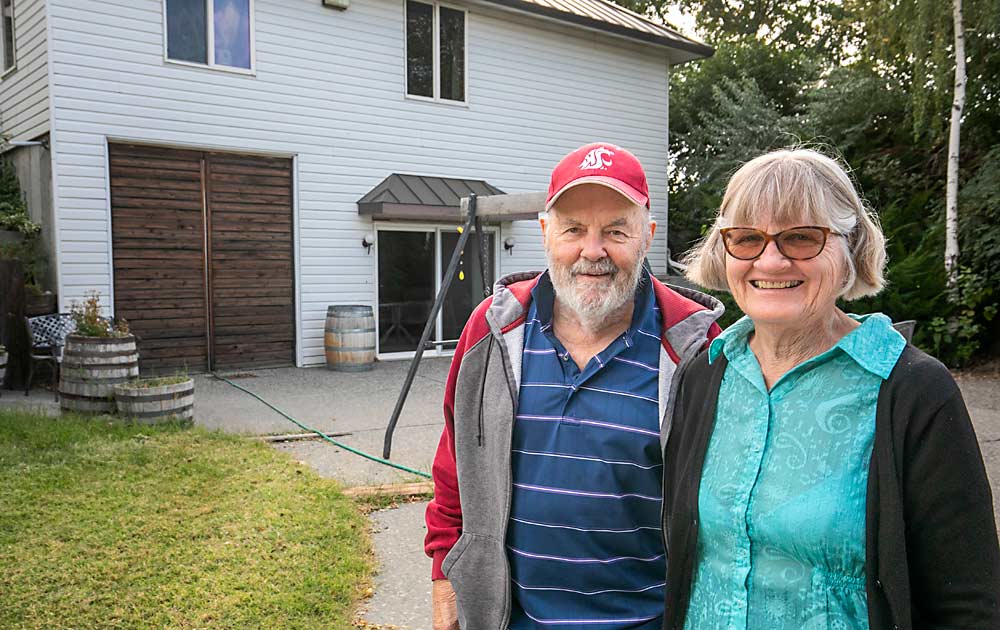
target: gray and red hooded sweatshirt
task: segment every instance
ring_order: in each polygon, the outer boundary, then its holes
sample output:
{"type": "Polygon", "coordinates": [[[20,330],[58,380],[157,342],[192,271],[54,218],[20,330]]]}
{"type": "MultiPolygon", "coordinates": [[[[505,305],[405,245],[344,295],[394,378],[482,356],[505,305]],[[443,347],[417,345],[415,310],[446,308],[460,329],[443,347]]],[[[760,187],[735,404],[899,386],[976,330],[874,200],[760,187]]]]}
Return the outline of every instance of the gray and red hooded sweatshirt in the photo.
{"type": "MultiPolygon", "coordinates": [[[[432,579],[449,579],[456,593],[460,626],[467,630],[506,629],[511,608],[510,573],[505,546],[512,490],[510,449],[520,387],[525,318],[540,272],[515,273],[496,282],[494,293],[474,310],[458,342],[446,386],[444,404],[445,425],[432,468],[435,496],[426,510],[425,552],[433,558],[432,579]]],[[[661,448],[669,433],[670,407],[679,366],[693,358],[720,330],[715,321],[725,310],[718,300],[693,290],[669,287],[650,276],[662,321],[658,395],[661,448]]]]}

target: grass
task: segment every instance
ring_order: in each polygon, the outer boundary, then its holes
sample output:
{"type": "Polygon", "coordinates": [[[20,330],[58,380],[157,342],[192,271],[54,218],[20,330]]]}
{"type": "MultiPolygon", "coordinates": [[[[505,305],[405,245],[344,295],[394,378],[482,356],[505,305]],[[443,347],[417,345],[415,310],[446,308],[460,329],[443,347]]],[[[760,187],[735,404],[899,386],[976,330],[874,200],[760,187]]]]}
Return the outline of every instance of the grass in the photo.
{"type": "Polygon", "coordinates": [[[159,387],[184,383],[192,379],[188,376],[179,375],[175,376],[169,376],[163,377],[138,379],[121,384],[128,389],[147,389],[155,387],[159,387]]]}
{"type": "Polygon", "coordinates": [[[366,524],[355,504],[341,495],[338,486],[262,443],[177,426],[130,426],[110,419],[50,418],[23,412],[0,412],[0,628],[350,628],[356,603],[370,585],[373,560],[366,524]]]}

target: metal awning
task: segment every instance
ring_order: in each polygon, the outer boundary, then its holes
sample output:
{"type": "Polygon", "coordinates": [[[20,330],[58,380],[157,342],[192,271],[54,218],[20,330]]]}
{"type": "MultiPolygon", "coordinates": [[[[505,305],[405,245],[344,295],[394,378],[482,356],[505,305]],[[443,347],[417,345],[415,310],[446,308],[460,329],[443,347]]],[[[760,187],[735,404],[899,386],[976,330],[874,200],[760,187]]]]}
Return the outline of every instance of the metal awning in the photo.
{"type": "MultiPolygon", "coordinates": [[[[392,174],[376,186],[357,202],[359,214],[381,220],[406,220],[460,223],[464,221],[461,211],[461,199],[472,193],[479,195],[503,195],[503,191],[483,180],[476,180],[427,176],[392,174]]],[[[537,212],[504,216],[504,221],[537,218],[537,212]]]]}

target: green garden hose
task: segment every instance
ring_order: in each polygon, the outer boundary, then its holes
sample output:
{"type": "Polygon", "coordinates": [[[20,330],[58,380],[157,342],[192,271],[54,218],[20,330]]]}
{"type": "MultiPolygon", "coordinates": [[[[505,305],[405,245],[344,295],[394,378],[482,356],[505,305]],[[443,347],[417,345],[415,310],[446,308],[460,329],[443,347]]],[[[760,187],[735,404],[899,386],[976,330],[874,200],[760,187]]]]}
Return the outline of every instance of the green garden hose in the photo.
{"type": "Polygon", "coordinates": [[[304,425],[288,414],[275,406],[257,394],[235,383],[228,379],[213,372],[212,376],[250,395],[271,409],[298,426],[307,432],[314,433],[321,438],[343,449],[378,463],[411,473],[429,479],[433,478],[428,473],[399,464],[390,461],[364,452],[337,441],[317,430],[304,425]]]}

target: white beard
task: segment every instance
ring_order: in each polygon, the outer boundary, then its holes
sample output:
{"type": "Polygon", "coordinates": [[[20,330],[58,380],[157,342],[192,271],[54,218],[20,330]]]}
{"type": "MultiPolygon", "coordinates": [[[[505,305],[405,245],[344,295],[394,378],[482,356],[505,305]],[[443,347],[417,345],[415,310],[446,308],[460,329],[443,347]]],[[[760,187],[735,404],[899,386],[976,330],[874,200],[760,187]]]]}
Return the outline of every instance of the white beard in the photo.
{"type": "Polygon", "coordinates": [[[557,263],[547,250],[550,278],[559,304],[573,312],[584,326],[594,329],[599,328],[616,312],[622,308],[628,300],[632,300],[641,277],[642,257],[638,258],[632,269],[623,269],[614,264],[609,257],[593,262],[581,259],[569,267],[557,263]],[[582,273],[608,273],[608,281],[587,286],[579,286],[577,276],[582,273]]]}

